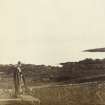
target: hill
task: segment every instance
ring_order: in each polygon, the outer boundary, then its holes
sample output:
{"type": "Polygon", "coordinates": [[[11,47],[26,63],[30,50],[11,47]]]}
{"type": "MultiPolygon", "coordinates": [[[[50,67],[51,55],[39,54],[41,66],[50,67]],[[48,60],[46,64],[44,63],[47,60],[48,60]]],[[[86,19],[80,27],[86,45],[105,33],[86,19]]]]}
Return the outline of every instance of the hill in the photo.
{"type": "MultiPolygon", "coordinates": [[[[23,73],[27,79],[27,80],[30,84],[32,83],[45,82],[43,83],[48,82],[63,82],[76,83],[87,82],[100,81],[104,81],[105,79],[105,59],[84,59],[84,60],[76,62],[70,62],[60,63],[61,67],[57,66],[50,66],[42,65],[28,64],[24,64],[22,65],[22,69],[23,73]]],[[[0,81],[6,81],[6,80],[10,81],[12,80],[13,72],[14,65],[0,65],[0,81]]]]}

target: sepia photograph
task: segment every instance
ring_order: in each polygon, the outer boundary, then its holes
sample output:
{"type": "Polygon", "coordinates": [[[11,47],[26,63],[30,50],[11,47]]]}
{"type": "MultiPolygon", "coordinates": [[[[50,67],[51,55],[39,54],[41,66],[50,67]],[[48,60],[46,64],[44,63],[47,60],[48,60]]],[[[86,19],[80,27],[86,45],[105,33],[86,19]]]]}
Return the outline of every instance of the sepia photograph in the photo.
{"type": "Polygon", "coordinates": [[[105,105],[105,0],[0,0],[0,105],[105,105]]]}

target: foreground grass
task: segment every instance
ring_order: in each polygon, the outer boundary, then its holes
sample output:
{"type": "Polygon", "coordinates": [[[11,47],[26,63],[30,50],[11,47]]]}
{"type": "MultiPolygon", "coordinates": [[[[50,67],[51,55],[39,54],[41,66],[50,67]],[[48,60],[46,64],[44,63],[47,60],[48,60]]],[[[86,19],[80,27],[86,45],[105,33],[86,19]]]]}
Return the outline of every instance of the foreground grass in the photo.
{"type": "Polygon", "coordinates": [[[58,86],[54,86],[42,88],[37,88],[33,89],[32,94],[33,95],[41,100],[41,105],[104,105],[105,103],[105,84],[103,83],[99,84],[82,84],[74,85],[58,86]]]}

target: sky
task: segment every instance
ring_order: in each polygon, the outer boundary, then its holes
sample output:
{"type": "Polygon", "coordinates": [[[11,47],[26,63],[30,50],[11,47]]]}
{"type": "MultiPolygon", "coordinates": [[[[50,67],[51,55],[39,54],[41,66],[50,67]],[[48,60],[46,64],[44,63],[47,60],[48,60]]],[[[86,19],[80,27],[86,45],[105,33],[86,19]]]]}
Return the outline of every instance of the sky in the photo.
{"type": "Polygon", "coordinates": [[[76,61],[81,60],[87,58],[105,58],[105,53],[87,53],[81,52],[86,49],[105,47],[105,0],[0,0],[0,63],[3,64],[17,63],[18,59],[19,60],[25,63],[40,64],[53,65],[57,65],[62,62],[76,61]]]}

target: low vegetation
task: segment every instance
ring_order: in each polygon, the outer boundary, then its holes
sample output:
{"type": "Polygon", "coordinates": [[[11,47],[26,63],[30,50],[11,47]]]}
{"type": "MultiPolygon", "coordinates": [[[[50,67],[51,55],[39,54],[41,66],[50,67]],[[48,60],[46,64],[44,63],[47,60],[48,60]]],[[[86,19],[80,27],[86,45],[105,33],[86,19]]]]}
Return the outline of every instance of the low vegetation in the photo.
{"type": "Polygon", "coordinates": [[[33,89],[32,95],[33,95],[41,100],[41,105],[104,105],[105,103],[105,85],[104,83],[98,84],[97,83],[93,84],[94,83],[90,84],[89,83],[87,84],[82,84],[74,85],[58,86],[53,86],[45,88],[40,88],[36,89],[38,88],[33,89]]]}
{"type": "MultiPolygon", "coordinates": [[[[84,60],[76,62],[70,62],[60,63],[61,66],[60,67],[58,66],[49,66],[43,65],[27,64],[23,64],[22,67],[23,74],[28,78],[27,81],[28,79],[30,84],[31,83],[35,85],[36,83],[43,82],[62,82],[77,83],[93,81],[104,81],[105,79],[105,59],[94,59],[96,60],[90,59],[84,59],[84,60]]],[[[13,66],[15,65],[0,65],[0,81],[2,78],[2,82],[4,79],[8,79],[12,78],[14,68],[13,70],[13,66]]]]}

